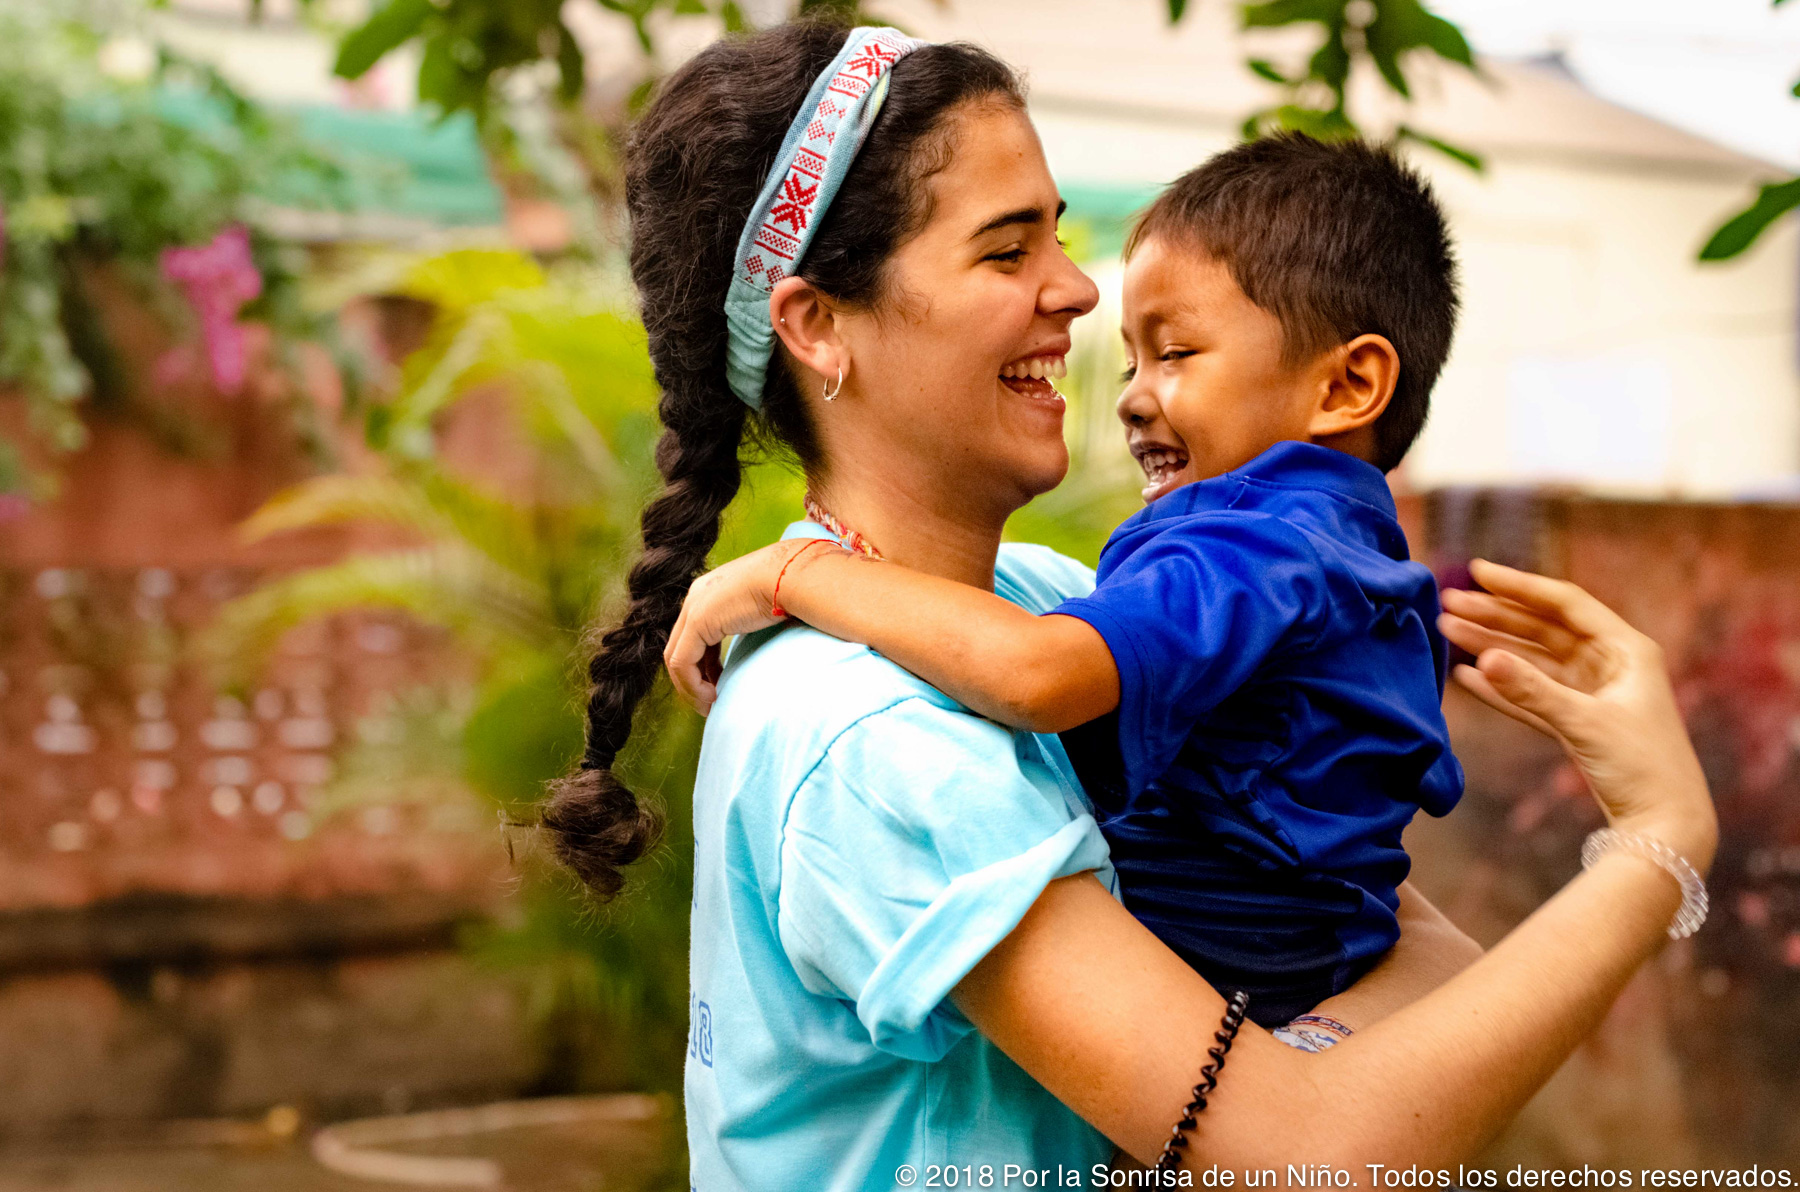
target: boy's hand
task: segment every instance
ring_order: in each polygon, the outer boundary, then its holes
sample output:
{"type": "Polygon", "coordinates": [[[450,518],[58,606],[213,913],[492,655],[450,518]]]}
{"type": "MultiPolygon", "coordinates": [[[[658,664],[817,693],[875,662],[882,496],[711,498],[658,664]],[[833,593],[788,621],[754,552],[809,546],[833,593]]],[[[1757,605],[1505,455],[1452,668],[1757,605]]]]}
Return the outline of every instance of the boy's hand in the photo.
{"type": "Polygon", "coordinates": [[[676,692],[691,706],[705,716],[717,697],[717,681],[721,670],[720,645],[726,637],[751,632],[779,623],[772,611],[774,590],[783,567],[800,552],[820,539],[787,539],[728,562],[694,580],[664,650],[664,663],[676,692]]]}

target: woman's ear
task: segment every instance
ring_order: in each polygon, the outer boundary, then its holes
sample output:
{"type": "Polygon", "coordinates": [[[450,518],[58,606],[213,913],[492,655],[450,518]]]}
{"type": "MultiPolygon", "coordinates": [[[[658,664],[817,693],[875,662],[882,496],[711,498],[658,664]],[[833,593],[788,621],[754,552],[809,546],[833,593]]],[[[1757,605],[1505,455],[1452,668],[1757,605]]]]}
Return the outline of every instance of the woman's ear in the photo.
{"type": "Polygon", "coordinates": [[[794,276],[778,281],[770,295],[769,312],[774,332],[791,355],[802,365],[822,378],[832,379],[849,370],[848,353],[840,335],[836,313],[825,297],[802,277],[794,276]]]}
{"type": "Polygon", "coordinates": [[[1358,431],[1371,426],[1387,408],[1397,384],[1401,365],[1397,351],[1385,336],[1364,333],[1329,354],[1323,399],[1315,412],[1309,429],[1314,440],[1325,439],[1358,431]]]}

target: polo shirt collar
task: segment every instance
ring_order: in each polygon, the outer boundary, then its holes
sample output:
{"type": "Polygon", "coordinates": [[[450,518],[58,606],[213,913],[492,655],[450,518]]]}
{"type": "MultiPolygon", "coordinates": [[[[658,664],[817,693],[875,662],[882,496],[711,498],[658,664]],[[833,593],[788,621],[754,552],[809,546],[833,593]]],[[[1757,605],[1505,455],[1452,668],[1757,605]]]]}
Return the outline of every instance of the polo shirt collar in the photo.
{"type": "Polygon", "coordinates": [[[1242,506],[1243,487],[1314,490],[1369,506],[1389,519],[1397,519],[1397,508],[1385,477],[1376,467],[1347,453],[1314,444],[1290,441],[1279,443],[1251,461],[1219,477],[1183,486],[1156,501],[1145,512],[1156,510],[1158,514],[1179,516],[1242,506]]]}

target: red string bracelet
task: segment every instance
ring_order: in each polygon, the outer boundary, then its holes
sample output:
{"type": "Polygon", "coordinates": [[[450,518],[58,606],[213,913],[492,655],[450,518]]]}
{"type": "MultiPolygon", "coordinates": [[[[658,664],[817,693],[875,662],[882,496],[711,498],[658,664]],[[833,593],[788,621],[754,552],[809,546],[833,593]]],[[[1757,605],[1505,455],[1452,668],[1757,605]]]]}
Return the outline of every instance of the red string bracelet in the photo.
{"type": "Polygon", "coordinates": [[[779,592],[781,584],[789,567],[803,555],[806,549],[818,544],[841,545],[826,539],[817,538],[809,540],[792,554],[779,571],[772,593],[771,615],[778,618],[786,618],[790,615],[779,605],[779,592]]]}

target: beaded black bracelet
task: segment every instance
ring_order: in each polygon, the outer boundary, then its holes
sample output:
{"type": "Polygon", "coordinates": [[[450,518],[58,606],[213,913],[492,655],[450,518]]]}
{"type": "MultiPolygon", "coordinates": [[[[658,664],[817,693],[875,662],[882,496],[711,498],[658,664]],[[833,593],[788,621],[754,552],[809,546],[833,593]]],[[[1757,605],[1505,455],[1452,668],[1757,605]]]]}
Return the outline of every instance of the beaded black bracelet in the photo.
{"type": "Polygon", "coordinates": [[[1226,1058],[1244,1019],[1249,999],[1248,992],[1240,990],[1232,995],[1215,1036],[1216,1044],[1208,1049],[1209,1061],[1201,1070],[1199,1082],[1192,1089],[1192,1097],[1173,1129],[1154,1168],[1157,1172],[1173,1172],[1179,1167],[1188,1141],[1187,1132],[1195,1128],[1197,1115],[1207,1107],[1207,1098],[1214,1090],[1226,1058]]]}

